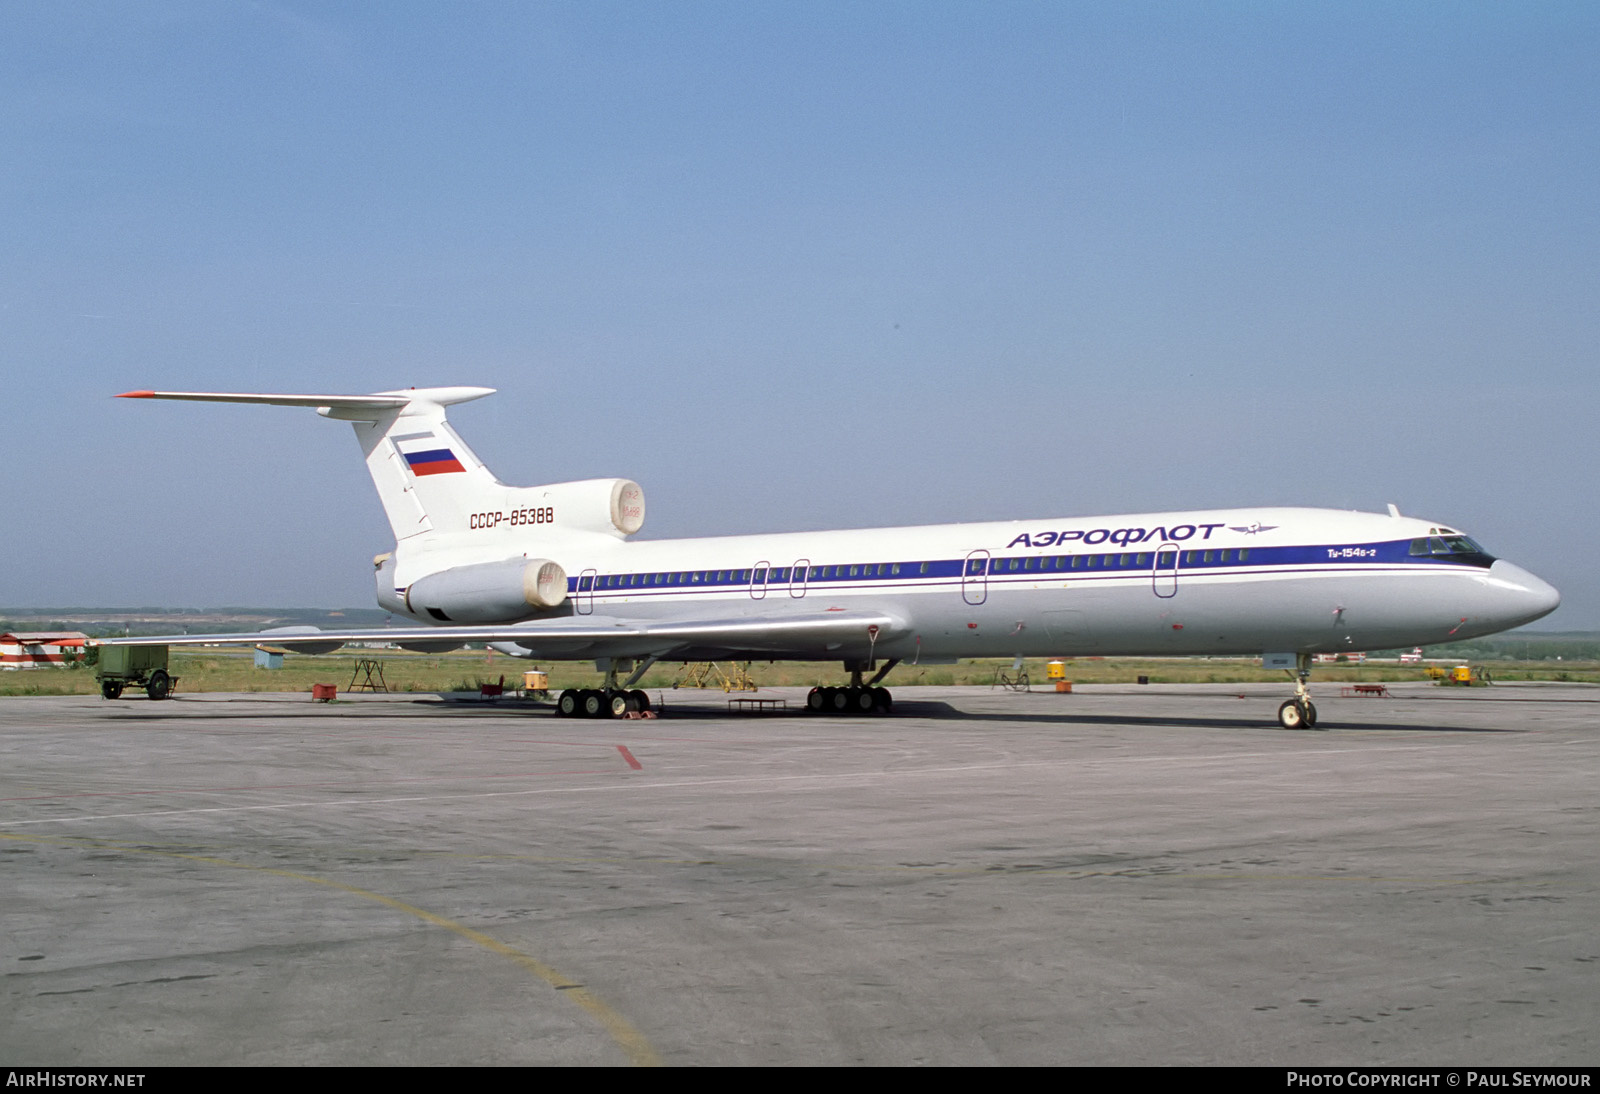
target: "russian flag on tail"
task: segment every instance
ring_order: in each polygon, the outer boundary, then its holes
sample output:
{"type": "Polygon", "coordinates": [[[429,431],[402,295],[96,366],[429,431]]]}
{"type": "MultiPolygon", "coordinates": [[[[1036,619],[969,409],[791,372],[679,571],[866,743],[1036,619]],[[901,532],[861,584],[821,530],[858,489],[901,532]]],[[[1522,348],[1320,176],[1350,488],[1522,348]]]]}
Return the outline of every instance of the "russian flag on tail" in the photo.
{"type": "Polygon", "coordinates": [[[413,474],[419,476],[461,472],[466,470],[448,447],[410,452],[402,452],[413,474]]]}

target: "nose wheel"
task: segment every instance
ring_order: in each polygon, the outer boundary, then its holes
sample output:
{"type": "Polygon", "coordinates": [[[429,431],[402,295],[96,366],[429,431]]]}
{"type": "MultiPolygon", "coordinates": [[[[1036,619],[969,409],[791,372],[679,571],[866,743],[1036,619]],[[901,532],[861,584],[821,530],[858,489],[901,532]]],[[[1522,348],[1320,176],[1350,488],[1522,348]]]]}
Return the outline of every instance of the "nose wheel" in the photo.
{"type": "Polygon", "coordinates": [[[1317,715],[1316,708],[1309,698],[1301,699],[1297,698],[1283,703],[1278,710],[1278,719],[1283,729],[1309,729],[1315,727],[1317,715]]]}

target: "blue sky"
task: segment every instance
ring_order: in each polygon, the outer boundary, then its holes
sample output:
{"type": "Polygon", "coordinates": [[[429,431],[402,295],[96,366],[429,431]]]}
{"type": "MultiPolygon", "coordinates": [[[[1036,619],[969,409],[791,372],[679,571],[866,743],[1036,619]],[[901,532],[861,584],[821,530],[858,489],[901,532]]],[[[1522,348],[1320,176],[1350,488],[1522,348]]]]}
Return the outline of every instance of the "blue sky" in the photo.
{"type": "Polygon", "coordinates": [[[292,410],[115,402],[127,388],[357,392],[441,382],[492,385],[502,394],[455,410],[451,420],[504,481],[526,483],[623,474],[645,486],[648,537],[1267,504],[1401,510],[1456,525],[1559,586],[1567,600],[1549,628],[1600,628],[1600,592],[1586,553],[1600,538],[1594,495],[1600,318],[1600,9],[1591,4],[797,3],[58,3],[9,2],[0,50],[0,357],[9,463],[0,604],[371,606],[369,560],[389,539],[347,427],[292,410]]]}

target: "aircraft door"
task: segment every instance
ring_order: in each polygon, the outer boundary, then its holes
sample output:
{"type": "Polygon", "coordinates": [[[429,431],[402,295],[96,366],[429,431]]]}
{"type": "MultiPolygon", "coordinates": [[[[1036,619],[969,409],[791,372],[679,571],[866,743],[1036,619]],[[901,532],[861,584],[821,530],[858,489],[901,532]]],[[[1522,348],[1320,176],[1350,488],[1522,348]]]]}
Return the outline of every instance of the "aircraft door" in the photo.
{"type": "Polygon", "coordinates": [[[752,576],[749,591],[752,599],[762,599],[766,596],[770,563],[764,560],[757,563],[752,571],[752,576]]]}
{"type": "Polygon", "coordinates": [[[789,595],[794,598],[801,598],[805,597],[807,576],[810,565],[809,559],[799,559],[794,562],[791,572],[791,579],[789,585],[789,595]]]}
{"type": "Polygon", "coordinates": [[[977,550],[970,553],[965,560],[962,577],[962,593],[964,601],[970,605],[980,605],[985,602],[987,591],[986,577],[990,561],[990,553],[986,550],[977,550]]]}
{"type": "Polygon", "coordinates": [[[582,571],[578,578],[576,594],[574,598],[575,613],[582,615],[587,615],[593,613],[594,599],[594,587],[598,579],[597,570],[590,568],[582,571]]]}
{"type": "Polygon", "coordinates": [[[1168,598],[1175,596],[1177,589],[1178,570],[1180,555],[1179,545],[1171,542],[1163,542],[1155,554],[1155,564],[1152,572],[1153,580],[1153,591],[1157,597],[1168,598]]]}

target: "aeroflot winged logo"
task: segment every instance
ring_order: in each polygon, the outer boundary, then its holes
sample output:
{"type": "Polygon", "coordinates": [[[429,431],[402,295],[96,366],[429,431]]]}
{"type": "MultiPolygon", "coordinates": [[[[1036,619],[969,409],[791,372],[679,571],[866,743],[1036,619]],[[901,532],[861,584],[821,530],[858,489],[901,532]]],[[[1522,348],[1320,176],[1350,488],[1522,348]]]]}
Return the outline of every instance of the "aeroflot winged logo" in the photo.
{"type": "Polygon", "coordinates": [[[1231,531],[1247,534],[1255,534],[1273,530],[1278,526],[1263,525],[1258,522],[1254,522],[1244,526],[1228,526],[1231,531]]]}

